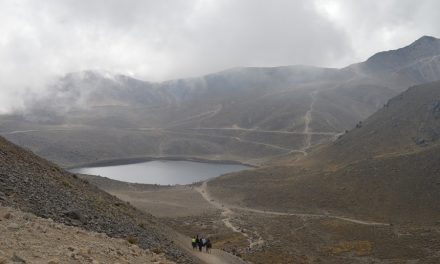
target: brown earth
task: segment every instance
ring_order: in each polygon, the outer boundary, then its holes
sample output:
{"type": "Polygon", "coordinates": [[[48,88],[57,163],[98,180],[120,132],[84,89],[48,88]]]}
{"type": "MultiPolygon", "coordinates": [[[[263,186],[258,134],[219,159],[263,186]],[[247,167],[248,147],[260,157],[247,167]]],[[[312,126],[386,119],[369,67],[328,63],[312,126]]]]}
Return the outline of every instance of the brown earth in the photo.
{"type": "Polygon", "coordinates": [[[406,263],[437,263],[440,259],[440,229],[438,225],[428,226],[422,226],[418,224],[396,224],[392,225],[370,222],[366,219],[347,219],[342,216],[323,214],[307,214],[307,211],[289,214],[284,211],[260,211],[235,204],[226,203],[227,199],[209,198],[211,187],[201,188],[203,185],[167,187],[125,183],[85,176],[93,182],[101,182],[101,187],[116,195],[124,194],[122,198],[134,203],[145,210],[151,211],[163,221],[186,235],[183,242],[189,246],[189,237],[198,234],[202,236],[209,236],[214,242],[214,248],[221,249],[239,256],[243,259],[255,263],[362,263],[385,263],[389,264],[406,263]],[[178,210],[173,211],[179,203],[183,206],[189,205],[188,211],[178,210]],[[234,232],[228,225],[234,226],[239,232],[234,232]],[[208,193],[207,201],[204,197],[202,191],[208,193]],[[155,203],[156,198],[160,197],[161,203],[155,203]],[[229,210],[233,213],[224,214],[224,210],[229,210]],[[197,208],[207,208],[204,210],[194,210],[197,208]],[[226,225],[225,219],[229,220],[226,225]]]}
{"type": "Polygon", "coordinates": [[[392,99],[385,107],[330,145],[314,149],[307,157],[279,162],[277,166],[268,166],[255,170],[228,174],[209,182],[209,186],[214,196],[232,204],[241,204],[252,208],[287,211],[301,211],[361,217],[367,219],[392,223],[414,222],[431,225],[440,220],[440,190],[439,179],[440,165],[439,161],[440,154],[440,82],[414,87],[392,99]]]}
{"type": "Polygon", "coordinates": [[[121,182],[98,176],[84,175],[79,175],[83,178],[98,186],[107,192],[131,204],[144,211],[151,213],[162,222],[175,229],[181,234],[174,237],[174,242],[205,263],[225,263],[230,264],[235,263],[240,264],[244,262],[235,256],[242,248],[248,247],[248,241],[241,233],[234,232],[224,225],[222,220],[221,211],[204,199],[197,190],[198,185],[180,186],[163,186],[131,183],[121,182]],[[213,244],[213,250],[211,254],[201,253],[192,250],[190,243],[192,237],[198,235],[201,237],[209,237],[213,244]]]}
{"type": "Polygon", "coordinates": [[[110,238],[106,234],[86,231],[80,228],[68,226],[54,222],[53,220],[40,218],[30,213],[24,213],[18,210],[7,207],[0,207],[0,231],[1,235],[0,246],[0,262],[5,264],[14,263],[56,264],[63,263],[94,263],[92,264],[121,263],[131,264],[140,263],[161,263],[166,264],[176,263],[166,259],[163,253],[157,254],[149,250],[143,249],[129,242],[135,242],[132,240],[128,240],[110,238]]]}

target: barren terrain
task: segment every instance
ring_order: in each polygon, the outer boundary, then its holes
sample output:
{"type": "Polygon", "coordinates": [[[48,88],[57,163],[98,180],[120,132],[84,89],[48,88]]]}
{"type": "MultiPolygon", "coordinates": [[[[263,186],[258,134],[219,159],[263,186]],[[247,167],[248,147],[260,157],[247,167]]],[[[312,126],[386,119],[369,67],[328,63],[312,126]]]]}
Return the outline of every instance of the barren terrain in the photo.
{"type": "Polygon", "coordinates": [[[149,263],[160,263],[167,264],[176,263],[166,259],[165,254],[157,254],[149,250],[142,249],[134,244],[135,240],[127,240],[110,238],[104,233],[89,232],[76,227],[71,227],[57,223],[50,219],[39,218],[32,214],[22,212],[18,210],[6,207],[0,207],[0,229],[1,233],[0,248],[0,262],[5,264],[14,263],[56,264],[65,263],[91,263],[95,264],[118,263],[134,264],[149,263]]]}
{"type": "Polygon", "coordinates": [[[352,218],[341,215],[318,214],[307,211],[292,213],[281,211],[261,210],[228,203],[226,197],[211,197],[209,184],[205,182],[197,185],[168,187],[124,183],[87,176],[83,176],[93,182],[101,184],[102,188],[142,209],[150,212],[185,235],[181,244],[186,240],[189,248],[189,237],[197,234],[211,237],[215,249],[221,249],[236,255],[245,260],[254,263],[356,263],[437,263],[440,259],[440,229],[437,225],[423,226],[410,224],[400,225],[374,221],[370,219],[352,218]]]}

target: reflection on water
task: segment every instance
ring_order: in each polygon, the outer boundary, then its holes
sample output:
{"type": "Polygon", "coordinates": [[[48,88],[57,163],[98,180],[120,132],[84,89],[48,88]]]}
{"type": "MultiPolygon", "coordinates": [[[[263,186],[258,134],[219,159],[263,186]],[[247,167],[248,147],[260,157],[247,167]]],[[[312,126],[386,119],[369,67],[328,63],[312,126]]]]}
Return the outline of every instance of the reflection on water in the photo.
{"type": "Polygon", "coordinates": [[[242,165],[232,164],[207,163],[184,161],[171,161],[159,160],[133,164],[112,166],[98,167],[80,168],[72,170],[72,172],[86,174],[102,176],[121,181],[136,183],[157,184],[165,185],[182,184],[187,184],[212,178],[226,173],[248,169],[249,167],[242,165]]]}

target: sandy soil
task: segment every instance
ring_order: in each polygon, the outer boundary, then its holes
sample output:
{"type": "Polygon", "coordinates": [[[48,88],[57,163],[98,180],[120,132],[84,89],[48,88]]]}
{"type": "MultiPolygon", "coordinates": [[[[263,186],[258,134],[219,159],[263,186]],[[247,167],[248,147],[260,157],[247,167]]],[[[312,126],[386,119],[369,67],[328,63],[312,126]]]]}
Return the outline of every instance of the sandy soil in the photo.
{"type": "Polygon", "coordinates": [[[157,217],[177,217],[193,215],[199,215],[209,213],[214,213],[217,209],[202,198],[192,186],[177,186],[173,187],[148,190],[137,189],[135,188],[130,190],[118,189],[110,190],[111,193],[119,197],[120,199],[128,201],[136,207],[147,211],[157,217]]]}
{"type": "Polygon", "coordinates": [[[113,239],[102,233],[88,232],[79,228],[71,227],[56,223],[49,219],[39,218],[31,214],[22,212],[8,207],[0,207],[0,263],[4,264],[15,263],[48,263],[52,264],[63,263],[128,263],[175,263],[169,261],[161,254],[156,254],[148,250],[144,250],[133,244],[121,239],[113,239]]]}

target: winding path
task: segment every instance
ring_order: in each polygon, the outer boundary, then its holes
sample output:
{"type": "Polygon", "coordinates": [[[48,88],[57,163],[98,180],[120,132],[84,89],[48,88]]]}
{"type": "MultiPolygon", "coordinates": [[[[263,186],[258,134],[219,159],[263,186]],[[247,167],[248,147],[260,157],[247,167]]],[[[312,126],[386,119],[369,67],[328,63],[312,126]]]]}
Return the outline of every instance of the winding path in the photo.
{"type": "MultiPolygon", "coordinates": [[[[207,183],[208,182],[204,181],[201,186],[196,188],[196,189],[206,201],[218,209],[221,210],[221,214],[223,218],[222,220],[226,227],[230,228],[234,232],[239,233],[246,237],[249,242],[249,247],[251,249],[264,244],[263,238],[257,233],[252,233],[258,238],[256,239],[252,238],[250,235],[242,231],[240,227],[235,225],[232,221],[234,213],[231,208],[232,208],[221,203],[212,198],[210,194],[207,189],[207,183]]],[[[238,208],[233,208],[236,209],[238,208]]]]}
{"type": "Polygon", "coordinates": [[[255,233],[253,234],[258,238],[256,239],[250,235],[241,231],[240,227],[236,225],[232,222],[233,216],[235,213],[232,209],[238,210],[261,214],[267,215],[284,216],[292,216],[299,217],[305,220],[308,218],[326,218],[335,219],[355,224],[370,226],[388,226],[391,224],[387,223],[363,220],[342,216],[327,214],[296,213],[290,213],[271,211],[261,210],[245,207],[226,205],[214,199],[209,192],[207,186],[207,181],[204,181],[201,186],[196,189],[201,195],[205,200],[215,207],[222,211],[221,216],[222,214],[224,224],[234,232],[238,232],[245,236],[248,240],[251,248],[263,245],[265,241],[263,239],[259,234],[255,233]]]}

